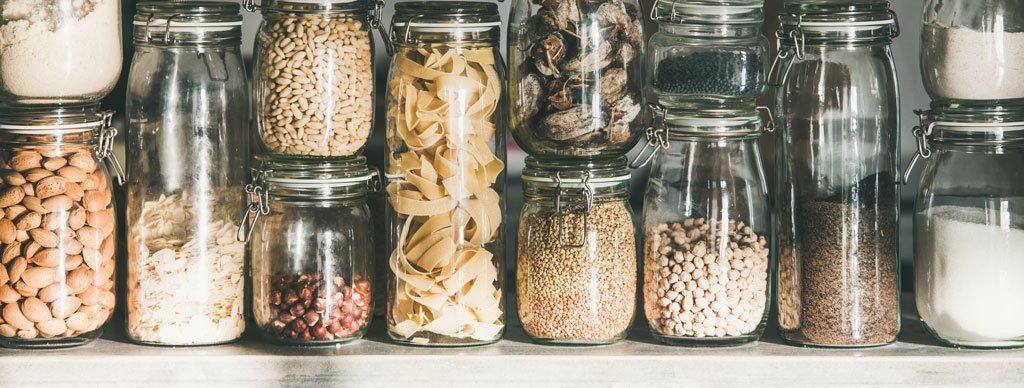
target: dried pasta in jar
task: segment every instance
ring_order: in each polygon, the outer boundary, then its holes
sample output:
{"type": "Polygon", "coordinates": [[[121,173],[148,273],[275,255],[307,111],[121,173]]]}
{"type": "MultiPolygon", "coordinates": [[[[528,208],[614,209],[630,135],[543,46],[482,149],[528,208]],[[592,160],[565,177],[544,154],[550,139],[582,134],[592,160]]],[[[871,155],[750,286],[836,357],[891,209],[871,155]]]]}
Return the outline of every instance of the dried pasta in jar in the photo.
{"type": "Polygon", "coordinates": [[[496,50],[500,25],[495,4],[444,2],[397,4],[393,30],[419,44],[398,41],[388,87],[388,191],[391,247],[387,321],[389,335],[396,342],[423,345],[468,345],[498,341],[504,329],[502,281],[504,146],[503,79],[496,50]],[[451,24],[454,19],[477,21],[469,27],[451,24]],[[415,24],[407,21],[417,15],[415,24]]]}

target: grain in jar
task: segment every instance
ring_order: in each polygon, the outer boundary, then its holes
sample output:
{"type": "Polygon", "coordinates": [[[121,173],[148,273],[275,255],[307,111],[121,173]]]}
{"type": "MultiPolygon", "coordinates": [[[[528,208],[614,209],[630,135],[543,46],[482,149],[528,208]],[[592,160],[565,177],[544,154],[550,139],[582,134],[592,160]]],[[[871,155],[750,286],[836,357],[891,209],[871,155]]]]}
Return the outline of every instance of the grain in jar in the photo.
{"type": "Polygon", "coordinates": [[[257,36],[254,94],[256,103],[257,133],[264,150],[274,157],[312,159],[355,157],[363,150],[373,128],[374,98],[373,41],[369,25],[379,23],[379,8],[368,8],[368,0],[318,2],[266,0],[262,8],[264,20],[257,36]]]}
{"type": "Polygon", "coordinates": [[[609,162],[595,162],[582,169],[574,163],[544,163],[529,156],[524,176],[526,203],[521,214],[518,232],[516,286],[519,317],[528,336],[537,343],[585,345],[613,343],[625,337],[634,319],[637,273],[636,239],[628,200],[629,174],[624,158],[617,158],[609,162]]]}

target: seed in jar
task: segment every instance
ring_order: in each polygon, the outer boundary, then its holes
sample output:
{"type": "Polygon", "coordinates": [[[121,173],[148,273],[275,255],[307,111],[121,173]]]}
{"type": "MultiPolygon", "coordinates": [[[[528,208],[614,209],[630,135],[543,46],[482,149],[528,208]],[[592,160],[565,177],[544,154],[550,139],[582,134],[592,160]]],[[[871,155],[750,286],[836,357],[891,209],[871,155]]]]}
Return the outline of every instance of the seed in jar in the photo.
{"type": "Polygon", "coordinates": [[[765,315],[767,303],[768,253],[767,240],[741,221],[729,221],[727,232],[714,225],[715,221],[702,218],[689,218],[678,222],[661,224],[650,229],[646,236],[644,294],[645,298],[645,312],[652,329],[663,336],[676,337],[725,337],[747,335],[759,329],[765,315]],[[726,241],[718,240],[723,234],[726,241]]]}
{"type": "Polygon", "coordinates": [[[257,74],[263,81],[262,94],[259,98],[260,136],[265,147],[273,153],[310,156],[345,156],[354,155],[363,148],[370,133],[373,117],[373,74],[370,36],[359,21],[348,19],[329,20],[284,18],[269,24],[260,39],[262,50],[257,74]]]}
{"type": "Polygon", "coordinates": [[[296,341],[328,341],[344,339],[365,327],[369,318],[371,302],[370,283],[359,275],[354,275],[352,284],[348,285],[343,277],[336,276],[326,280],[321,273],[300,273],[292,275],[277,273],[271,280],[271,293],[267,298],[271,319],[266,325],[266,333],[272,337],[296,341]]]}

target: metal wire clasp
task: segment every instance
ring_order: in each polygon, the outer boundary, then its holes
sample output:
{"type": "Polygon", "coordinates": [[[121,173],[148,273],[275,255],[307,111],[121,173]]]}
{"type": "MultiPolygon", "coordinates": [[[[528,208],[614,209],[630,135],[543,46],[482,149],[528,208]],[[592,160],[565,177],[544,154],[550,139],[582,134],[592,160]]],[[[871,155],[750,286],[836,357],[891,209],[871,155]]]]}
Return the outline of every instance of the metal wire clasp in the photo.
{"type": "Polygon", "coordinates": [[[113,150],[116,137],[118,130],[112,126],[113,122],[114,111],[108,110],[102,112],[102,117],[99,142],[97,152],[97,156],[107,164],[110,169],[114,172],[114,178],[118,186],[124,185],[125,181],[125,173],[113,150]]]}
{"type": "Polygon", "coordinates": [[[667,150],[670,146],[668,139],[668,127],[665,118],[667,110],[664,106],[657,104],[649,104],[649,108],[654,111],[654,116],[652,126],[646,129],[647,142],[628,167],[635,169],[642,168],[651,162],[659,150],[667,150]],[[642,163],[638,164],[643,155],[649,148],[653,150],[642,163]]]}
{"type": "Polygon", "coordinates": [[[263,171],[259,169],[254,168],[250,170],[251,174],[251,182],[245,186],[245,192],[247,199],[247,210],[239,227],[236,238],[241,242],[249,242],[258,220],[261,215],[265,216],[270,214],[269,200],[267,191],[263,184],[263,171]]]}
{"type": "Polygon", "coordinates": [[[394,48],[392,39],[389,33],[384,28],[382,23],[383,19],[383,10],[386,4],[384,0],[375,0],[368,16],[368,23],[371,28],[377,30],[383,40],[387,55],[392,56],[394,53],[394,48]]]}
{"type": "Polygon", "coordinates": [[[558,244],[560,248],[582,248],[586,245],[589,232],[589,214],[593,206],[594,196],[593,190],[589,183],[591,176],[590,171],[586,171],[583,180],[583,187],[579,189],[581,194],[585,199],[583,211],[583,230],[581,235],[579,244],[567,244],[564,240],[564,217],[561,204],[563,195],[568,195],[570,190],[562,188],[562,179],[558,171],[555,176],[556,182],[555,206],[556,216],[558,219],[558,244]]]}
{"type": "Polygon", "coordinates": [[[902,184],[906,185],[909,181],[911,173],[916,163],[921,159],[927,159],[932,156],[932,152],[928,143],[928,137],[932,134],[934,127],[934,122],[924,125],[925,118],[924,117],[926,112],[922,110],[913,111],[918,115],[920,124],[917,126],[913,127],[913,134],[916,138],[917,150],[904,172],[902,179],[902,184]]]}

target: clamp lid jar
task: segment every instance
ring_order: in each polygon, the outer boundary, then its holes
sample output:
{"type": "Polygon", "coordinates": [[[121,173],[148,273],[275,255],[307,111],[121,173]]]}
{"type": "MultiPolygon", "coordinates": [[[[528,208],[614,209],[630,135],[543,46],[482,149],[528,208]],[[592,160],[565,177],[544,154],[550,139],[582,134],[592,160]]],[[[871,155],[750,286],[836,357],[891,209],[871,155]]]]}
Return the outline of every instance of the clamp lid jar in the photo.
{"type": "Polygon", "coordinates": [[[512,4],[508,40],[511,131],[518,145],[529,154],[538,158],[571,160],[612,158],[624,155],[635,145],[644,129],[646,94],[643,90],[644,52],[643,12],[638,0],[610,0],[588,1],[565,0],[547,1],[515,0],[512,4]]]}
{"type": "Polygon", "coordinates": [[[104,159],[111,162],[114,129],[109,127],[112,112],[100,112],[98,104],[49,108],[26,107],[5,109],[0,118],[0,203],[4,216],[0,221],[0,246],[3,266],[0,270],[4,283],[0,288],[0,344],[7,347],[26,348],[52,348],[82,345],[98,338],[115,307],[115,256],[117,219],[113,202],[112,183],[102,163],[104,159]]]}
{"type": "Polygon", "coordinates": [[[1024,175],[1020,168],[1024,161],[1024,117],[1020,111],[992,108],[952,109],[934,106],[931,112],[921,112],[923,120],[915,135],[919,136],[919,159],[923,164],[915,210],[915,298],[921,322],[932,336],[948,345],[972,348],[1008,348],[1024,346],[1024,308],[1015,299],[1024,289],[1019,281],[1024,274],[1024,259],[1019,255],[1024,246],[1024,175]]]}
{"type": "Polygon", "coordinates": [[[649,40],[647,82],[658,98],[660,104],[668,108],[705,109],[720,107],[753,107],[757,100],[767,89],[767,75],[769,64],[769,42],[760,32],[764,19],[763,2],[758,0],[710,1],[657,0],[650,17],[659,23],[659,30],[649,40]]]}
{"type": "MultiPolygon", "coordinates": [[[[270,157],[287,159],[334,160],[355,157],[362,152],[373,129],[374,115],[374,73],[373,69],[374,41],[370,28],[381,29],[380,17],[383,1],[354,0],[340,1],[298,0],[264,0],[262,8],[263,20],[257,36],[254,91],[257,126],[256,131],[263,149],[270,157]]],[[[256,9],[251,2],[246,8],[256,9]]]]}
{"type": "Polygon", "coordinates": [[[252,311],[261,335],[271,341],[291,345],[329,345],[360,339],[369,325],[372,313],[371,282],[373,278],[373,222],[366,200],[367,190],[379,190],[380,182],[377,172],[367,168],[365,158],[357,157],[346,161],[335,163],[318,163],[264,160],[262,168],[256,171],[254,183],[246,190],[250,199],[248,215],[242,223],[239,238],[249,238],[249,249],[252,260],[253,302],[252,311]]]}
{"type": "Polygon", "coordinates": [[[624,157],[584,163],[544,161],[530,156],[523,174],[526,202],[521,214],[517,242],[517,298],[519,317],[528,336],[536,342],[548,344],[586,345],[614,343],[625,337],[634,319],[636,287],[636,242],[630,206],[628,202],[630,174],[624,157]]]}
{"type": "Polygon", "coordinates": [[[71,2],[59,0],[27,0],[0,2],[0,103],[7,105],[59,105],[97,102],[110,93],[119,77],[122,67],[121,14],[119,0],[88,0],[71,2]]]}

